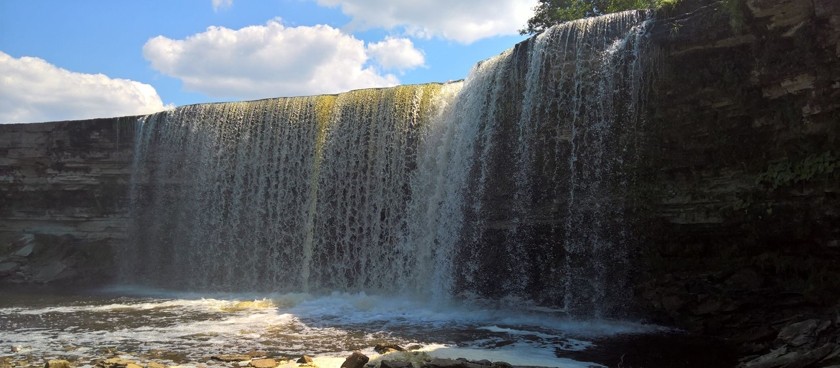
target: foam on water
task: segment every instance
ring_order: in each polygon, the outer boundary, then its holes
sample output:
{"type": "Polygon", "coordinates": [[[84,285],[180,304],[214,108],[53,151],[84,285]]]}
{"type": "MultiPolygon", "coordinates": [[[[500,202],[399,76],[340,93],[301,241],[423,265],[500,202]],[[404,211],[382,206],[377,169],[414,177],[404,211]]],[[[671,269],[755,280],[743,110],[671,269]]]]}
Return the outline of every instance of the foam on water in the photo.
{"type": "Polygon", "coordinates": [[[0,308],[0,326],[2,345],[16,347],[16,354],[3,347],[5,356],[28,355],[49,358],[83,359],[115,352],[128,356],[171,363],[197,362],[211,367],[222,365],[207,358],[216,354],[241,354],[254,349],[295,358],[303,354],[314,355],[320,367],[338,366],[351,351],[360,350],[375,359],[381,357],[371,347],[378,343],[395,343],[403,346],[421,345],[420,352],[434,357],[480,359],[509,362],[518,365],[584,367],[581,363],[554,357],[554,349],[581,349],[589,346],[585,339],[607,335],[650,331],[656,328],[632,322],[570,320],[552,313],[519,311],[503,306],[447,303],[439,304],[407,297],[382,296],[363,293],[335,293],[327,295],[294,294],[250,295],[211,295],[203,299],[193,294],[180,297],[171,292],[151,292],[168,297],[141,295],[113,297],[109,294],[90,297],[67,297],[55,302],[55,306],[30,308],[18,306],[0,308]],[[181,362],[164,359],[161,351],[182,356],[181,362]]]}

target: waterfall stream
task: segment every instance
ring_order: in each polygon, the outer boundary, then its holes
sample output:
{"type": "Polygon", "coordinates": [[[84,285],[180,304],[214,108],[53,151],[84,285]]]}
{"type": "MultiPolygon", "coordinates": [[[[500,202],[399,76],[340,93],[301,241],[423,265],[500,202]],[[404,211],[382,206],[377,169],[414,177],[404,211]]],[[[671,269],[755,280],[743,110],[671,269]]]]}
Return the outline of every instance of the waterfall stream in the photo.
{"type": "Polygon", "coordinates": [[[553,306],[575,315],[614,313],[624,301],[629,241],[622,195],[629,181],[645,89],[644,56],[648,12],[634,11],[577,21],[558,26],[476,66],[465,81],[354,91],[340,94],[186,106],[144,117],[138,128],[132,184],[132,243],[120,257],[125,283],[180,290],[298,292],[360,291],[384,294],[403,293],[444,299],[456,296],[522,301],[553,306]]]}

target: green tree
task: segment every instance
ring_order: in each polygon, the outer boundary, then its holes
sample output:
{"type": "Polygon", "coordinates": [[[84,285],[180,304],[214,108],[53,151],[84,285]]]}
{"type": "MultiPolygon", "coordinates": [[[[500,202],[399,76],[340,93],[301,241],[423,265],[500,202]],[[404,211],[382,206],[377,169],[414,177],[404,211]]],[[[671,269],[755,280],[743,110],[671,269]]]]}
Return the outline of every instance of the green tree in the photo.
{"type": "Polygon", "coordinates": [[[539,0],[538,4],[534,9],[535,13],[533,17],[528,20],[526,28],[520,30],[520,34],[533,34],[542,32],[551,26],[573,20],[627,10],[659,7],[666,3],[670,3],[675,0],[539,0]]]}

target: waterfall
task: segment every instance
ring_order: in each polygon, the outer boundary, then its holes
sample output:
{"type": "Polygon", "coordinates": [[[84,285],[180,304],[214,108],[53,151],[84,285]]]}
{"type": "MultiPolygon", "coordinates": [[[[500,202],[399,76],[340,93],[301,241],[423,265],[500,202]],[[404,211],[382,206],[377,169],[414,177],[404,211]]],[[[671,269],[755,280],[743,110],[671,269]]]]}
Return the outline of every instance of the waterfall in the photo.
{"type": "Polygon", "coordinates": [[[574,314],[613,313],[624,300],[629,234],[625,219],[624,195],[629,184],[644,94],[644,50],[647,12],[633,11],[562,24],[476,66],[464,82],[354,91],[335,95],[186,106],[144,117],[138,126],[132,191],[132,242],[120,257],[126,282],[176,289],[327,292],[331,290],[418,294],[445,299],[455,295],[530,302],[555,306],[574,314]]]}

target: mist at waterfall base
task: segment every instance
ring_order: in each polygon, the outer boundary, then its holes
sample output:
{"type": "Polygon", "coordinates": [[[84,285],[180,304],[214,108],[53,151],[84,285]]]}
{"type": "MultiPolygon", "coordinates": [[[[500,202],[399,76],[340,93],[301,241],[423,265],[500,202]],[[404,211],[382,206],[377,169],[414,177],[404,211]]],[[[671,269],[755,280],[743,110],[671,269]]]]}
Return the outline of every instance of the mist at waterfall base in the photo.
{"type": "Polygon", "coordinates": [[[106,346],[141,357],[163,350],[181,351],[192,361],[215,354],[255,349],[288,354],[314,354],[326,360],[360,348],[369,354],[374,343],[418,344],[433,355],[509,361],[516,365],[575,366],[581,363],[555,357],[555,350],[586,349],[589,337],[648,331],[652,328],[619,320],[627,302],[627,253],[632,237],[625,223],[624,193],[630,184],[645,91],[645,36],[648,12],[621,13],[563,24],[477,65],[465,81],[347,92],[342,94],[188,106],[144,117],[137,131],[131,194],[132,243],[119,254],[121,285],[85,301],[60,298],[54,306],[39,308],[8,306],[0,309],[0,323],[16,330],[11,343],[67,355],[87,353],[79,348],[61,353],[64,344],[92,347],[106,346]]]}

